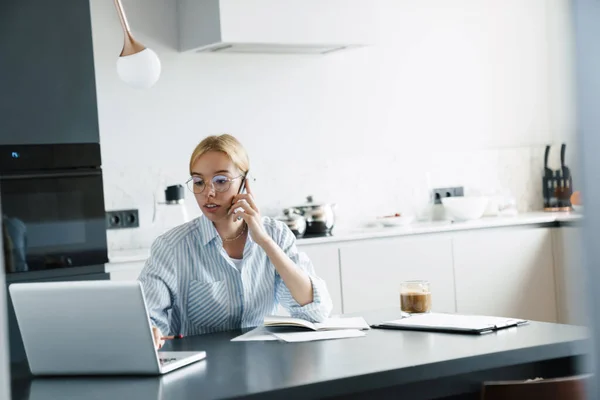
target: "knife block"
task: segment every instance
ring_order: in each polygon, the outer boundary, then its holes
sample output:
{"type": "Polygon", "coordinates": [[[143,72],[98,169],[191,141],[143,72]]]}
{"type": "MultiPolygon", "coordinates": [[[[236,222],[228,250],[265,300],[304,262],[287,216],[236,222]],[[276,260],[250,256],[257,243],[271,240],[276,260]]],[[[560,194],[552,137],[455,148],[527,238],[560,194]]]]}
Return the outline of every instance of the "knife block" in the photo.
{"type": "Polygon", "coordinates": [[[552,177],[543,177],[543,187],[544,211],[552,212],[565,211],[571,211],[571,203],[570,198],[572,194],[572,176],[566,177],[556,175],[552,177]]]}

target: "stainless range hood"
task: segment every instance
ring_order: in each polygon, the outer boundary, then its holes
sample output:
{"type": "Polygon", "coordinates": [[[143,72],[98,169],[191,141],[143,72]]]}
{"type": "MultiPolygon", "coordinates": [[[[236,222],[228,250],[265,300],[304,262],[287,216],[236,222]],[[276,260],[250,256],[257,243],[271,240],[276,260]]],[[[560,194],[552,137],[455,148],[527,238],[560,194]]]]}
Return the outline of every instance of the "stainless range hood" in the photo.
{"type": "Polygon", "coordinates": [[[179,52],[257,53],[268,54],[325,54],[365,46],[372,43],[374,30],[373,22],[373,0],[178,0],[179,52]]]}

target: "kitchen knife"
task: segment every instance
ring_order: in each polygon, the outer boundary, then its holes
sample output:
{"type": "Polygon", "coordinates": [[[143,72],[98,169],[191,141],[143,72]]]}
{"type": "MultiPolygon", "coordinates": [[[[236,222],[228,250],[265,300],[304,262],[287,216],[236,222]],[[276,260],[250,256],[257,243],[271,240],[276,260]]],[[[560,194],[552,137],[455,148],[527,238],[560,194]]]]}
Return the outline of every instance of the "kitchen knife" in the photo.
{"type": "Polygon", "coordinates": [[[544,177],[548,178],[552,178],[553,176],[553,170],[548,167],[548,163],[550,150],[551,145],[547,145],[545,150],[544,161],[544,177]]]}
{"type": "Polygon", "coordinates": [[[562,175],[564,179],[568,179],[570,176],[570,172],[569,168],[565,165],[565,161],[566,145],[564,142],[561,147],[561,167],[562,175]]]}

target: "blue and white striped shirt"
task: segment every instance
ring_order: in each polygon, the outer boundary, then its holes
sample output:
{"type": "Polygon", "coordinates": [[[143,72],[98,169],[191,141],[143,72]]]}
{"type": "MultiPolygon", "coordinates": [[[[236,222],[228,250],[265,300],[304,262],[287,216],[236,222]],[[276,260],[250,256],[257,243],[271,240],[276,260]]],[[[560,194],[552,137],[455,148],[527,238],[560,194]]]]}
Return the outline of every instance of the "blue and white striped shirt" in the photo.
{"type": "Polygon", "coordinates": [[[306,255],[297,250],[295,237],[285,223],[263,216],[263,223],[266,231],[298,267],[308,274],[313,286],[313,302],[301,307],[294,299],[262,248],[255,243],[249,234],[243,252],[242,268],[238,270],[225,251],[220,237],[211,221],[202,216],[175,228],[157,238],[152,246],[150,255],[138,279],[142,285],[151,322],[165,334],[193,335],[262,325],[265,316],[275,313],[280,303],[292,316],[318,322],[328,317],[332,309],[332,303],[325,282],[316,276],[313,265],[306,255]]]}

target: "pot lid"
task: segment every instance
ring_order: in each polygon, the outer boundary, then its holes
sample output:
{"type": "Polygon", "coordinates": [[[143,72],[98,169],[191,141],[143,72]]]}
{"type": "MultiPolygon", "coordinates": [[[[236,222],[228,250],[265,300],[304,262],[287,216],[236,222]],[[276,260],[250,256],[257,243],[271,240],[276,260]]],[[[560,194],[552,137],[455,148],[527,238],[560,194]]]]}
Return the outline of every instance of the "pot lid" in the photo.
{"type": "Polygon", "coordinates": [[[334,206],[334,204],[328,203],[319,203],[315,202],[313,197],[314,196],[310,195],[306,197],[306,201],[304,204],[294,207],[297,208],[317,208],[330,206],[334,206]]]}
{"type": "Polygon", "coordinates": [[[302,215],[298,214],[297,210],[293,208],[286,208],[288,209],[284,209],[284,214],[285,215],[276,217],[276,219],[286,222],[292,222],[303,219],[305,218],[302,215]]]}

